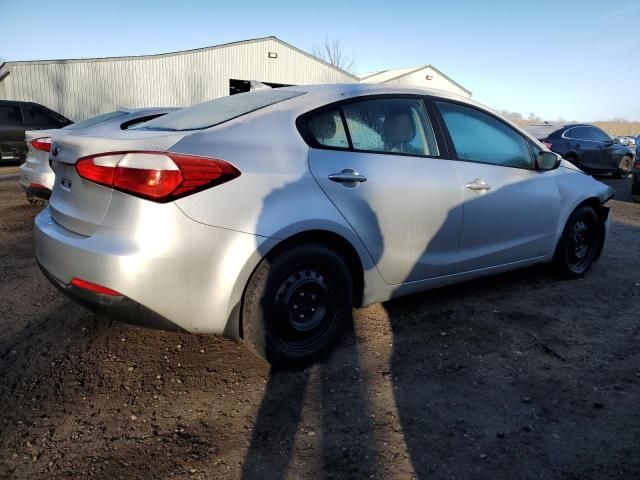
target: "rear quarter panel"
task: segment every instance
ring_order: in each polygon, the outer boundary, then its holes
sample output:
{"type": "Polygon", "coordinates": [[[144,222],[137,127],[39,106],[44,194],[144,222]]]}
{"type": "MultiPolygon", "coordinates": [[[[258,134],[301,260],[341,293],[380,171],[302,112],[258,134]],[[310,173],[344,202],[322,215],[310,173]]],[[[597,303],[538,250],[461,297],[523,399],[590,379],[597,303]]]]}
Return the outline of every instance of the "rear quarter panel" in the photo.
{"type": "MultiPolygon", "coordinates": [[[[359,255],[365,274],[365,285],[372,290],[371,296],[365,290],[365,297],[372,297],[380,279],[378,271],[359,238],[319,186],[310,172],[308,162],[309,148],[300,136],[295,126],[296,113],[276,108],[267,115],[254,115],[249,119],[240,118],[222,125],[190,135],[171,147],[171,151],[218,158],[230,163],[240,170],[241,176],[231,181],[176,201],[176,205],[192,220],[204,224],[275,239],[281,241],[299,233],[317,230],[328,231],[339,235],[348,241],[359,255]]],[[[259,253],[264,256],[270,251],[260,246],[259,253]]],[[[269,242],[262,245],[272,248],[277,244],[269,242]]]]}

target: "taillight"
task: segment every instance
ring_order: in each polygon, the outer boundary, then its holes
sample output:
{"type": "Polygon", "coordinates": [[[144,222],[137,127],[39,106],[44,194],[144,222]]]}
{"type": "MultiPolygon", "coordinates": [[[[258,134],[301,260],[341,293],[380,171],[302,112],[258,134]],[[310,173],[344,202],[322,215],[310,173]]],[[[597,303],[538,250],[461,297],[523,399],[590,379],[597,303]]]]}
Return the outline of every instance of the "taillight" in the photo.
{"type": "Polygon", "coordinates": [[[71,285],[78,288],[100,294],[104,295],[113,296],[122,296],[122,294],[116,291],[103,286],[98,284],[93,283],[77,278],[73,278],[71,281],[71,285]]]}
{"type": "Polygon", "coordinates": [[[640,170],[640,161],[638,164],[637,162],[634,166],[634,168],[640,170]]]}
{"type": "Polygon", "coordinates": [[[168,152],[116,152],[82,157],[76,164],[76,169],[80,177],[101,185],[157,202],[167,202],[226,182],[239,176],[240,172],[234,166],[223,160],[168,152]]]}
{"type": "Polygon", "coordinates": [[[543,142],[544,145],[549,149],[553,148],[552,147],[552,143],[547,142],[543,142]]]}
{"type": "Polygon", "coordinates": [[[51,148],[51,145],[52,141],[50,137],[41,137],[43,138],[39,138],[32,140],[31,144],[33,148],[47,152],[49,152],[51,148]]]}

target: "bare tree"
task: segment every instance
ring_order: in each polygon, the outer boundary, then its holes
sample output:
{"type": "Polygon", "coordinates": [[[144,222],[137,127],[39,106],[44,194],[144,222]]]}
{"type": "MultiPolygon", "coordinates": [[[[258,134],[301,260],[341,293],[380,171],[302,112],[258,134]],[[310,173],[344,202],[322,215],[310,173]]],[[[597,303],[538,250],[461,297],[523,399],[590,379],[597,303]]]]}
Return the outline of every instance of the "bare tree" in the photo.
{"type": "Polygon", "coordinates": [[[355,61],[354,58],[347,54],[344,49],[342,42],[338,39],[330,39],[329,37],[325,37],[323,44],[319,46],[314,45],[312,51],[313,55],[343,70],[351,72],[353,71],[355,61]]]}

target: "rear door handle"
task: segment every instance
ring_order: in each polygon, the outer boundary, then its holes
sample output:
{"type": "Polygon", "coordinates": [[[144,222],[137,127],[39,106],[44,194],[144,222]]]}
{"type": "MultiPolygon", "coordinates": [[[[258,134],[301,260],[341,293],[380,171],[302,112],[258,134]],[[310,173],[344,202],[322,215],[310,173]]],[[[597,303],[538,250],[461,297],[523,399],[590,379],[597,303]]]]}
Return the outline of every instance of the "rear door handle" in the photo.
{"type": "Polygon", "coordinates": [[[486,183],[481,179],[477,178],[471,182],[468,183],[464,186],[467,188],[474,191],[487,191],[491,189],[491,186],[486,183]]]}
{"type": "Polygon", "coordinates": [[[352,169],[345,169],[338,173],[333,173],[328,176],[330,180],[335,182],[342,183],[367,182],[367,177],[358,173],[358,172],[352,169]]]}

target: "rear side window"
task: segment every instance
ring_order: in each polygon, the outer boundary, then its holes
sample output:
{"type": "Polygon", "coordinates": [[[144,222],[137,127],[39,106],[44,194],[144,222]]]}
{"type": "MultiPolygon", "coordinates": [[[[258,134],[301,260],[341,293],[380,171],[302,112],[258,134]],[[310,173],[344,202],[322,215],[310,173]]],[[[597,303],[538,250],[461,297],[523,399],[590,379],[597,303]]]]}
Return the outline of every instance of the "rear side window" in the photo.
{"type": "Polygon", "coordinates": [[[0,125],[22,125],[22,115],[19,106],[4,105],[0,105],[0,125]]]}
{"type": "Polygon", "coordinates": [[[425,156],[438,156],[438,151],[434,133],[423,103],[420,99],[406,98],[392,98],[390,99],[368,100],[345,105],[343,109],[354,150],[358,150],[391,153],[400,153],[425,156]]]}
{"type": "Polygon", "coordinates": [[[594,140],[591,135],[591,129],[584,127],[576,127],[568,129],[564,134],[564,137],[575,140],[585,140],[589,141],[594,140]]]}
{"type": "Polygon", "coordinates": [[[277,89],[268,89],[234,95],[220,98],[167,114],[167,115],[130,129],[173,131],[183,131],[205,129],[211,127],[260,109],[304,94],[306,92],[277,89]]]}
{"type": "Polygon", "coordinates": [[[39,125],[49,125],[53,126],[59,124],[60,120],[53,115],[42,108],[28,106],[26,109],[27,110],[32,123],[39,125]]]}
{"type": "Polygon", "coordinates": [[[349,145],[347,137],[339,110],[335,109],[320,113],[309,120],[308,125],[310,131],[316,141],[323,146],[343,148],[348,148],[349,145]]]}
{"type": "Polygon", "coordinates": [[[533,164],[527,141],[524,137],[502,122],[490,115],[473,108],[447,102],[436,102],[441,113],[454,145],[458,159],[518,168],[532,168],[533,164]]]}
{"type": "Polygon", "coordinates": [[[64,127],[65,130],[75,130],[87,128],[109,120],[127,115],[128,112],[118,111],[111,112],[96,116],[74,124],[64,127]]]}

